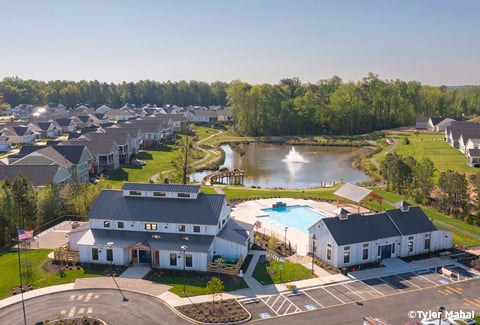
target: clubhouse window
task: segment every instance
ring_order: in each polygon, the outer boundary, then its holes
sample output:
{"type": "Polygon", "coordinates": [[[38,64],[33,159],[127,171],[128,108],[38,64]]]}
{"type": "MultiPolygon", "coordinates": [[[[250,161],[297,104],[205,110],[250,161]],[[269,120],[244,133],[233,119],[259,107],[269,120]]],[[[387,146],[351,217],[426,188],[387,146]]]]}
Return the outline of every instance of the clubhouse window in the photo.
{"type": "Polygon", "coordinates": [[[170,253],[170,266],[176,266],[177,264],[177,254],[175,253],[170,253]]]}
{"type": "Polygon", "coordinates": [[[98,248],[92,248],[92,260],[98,260],[99,258],[98,252],[99,254],[98,248]]]}
{"type": "Polygon", "coordinates": [[[146,223],[145,226],[145,230],[157,230],[157,224],[146,223]]]}
{"type": "Polygon", "coordinates": [[[110,221],[104,221],[104,228],[110,228],[110,221]]]}
{"type": "Polygon", "coordinates": [[[124,222],[119,221],[118,223],[117,221],[117,228],[122,229],[124,228],[124,222]]]}
{"type": "Polygon", "coordinates": [[[186,226],[184,225],[178,225],[178,231],[181,232],[185,232],[186,228],[186,226]]]}
{"type": "Polygon", "coordinates": [[[193,231],[196,233],[200,233],[200,226],[198,225],[194,225],[193,227],[193,231]]]}

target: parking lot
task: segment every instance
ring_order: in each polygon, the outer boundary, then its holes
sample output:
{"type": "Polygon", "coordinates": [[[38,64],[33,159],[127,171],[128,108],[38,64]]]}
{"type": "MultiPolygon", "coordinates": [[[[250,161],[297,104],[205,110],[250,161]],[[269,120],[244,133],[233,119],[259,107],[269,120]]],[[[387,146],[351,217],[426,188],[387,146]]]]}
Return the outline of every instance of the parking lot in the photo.
{"type": "Polygon", "coordinates": [[[320,309],[354,302],[361,303],[361,301],[378,298],[395,294],[439,286],[439,294],[444,290],[455,290],[447,285],[458,281],[476,277],[476,275],[462,269],[458,270],[454,268],[449,268],[454,273],[452,274],[445,271],[443,275],[441,268],[437,269],[429,269],[418,271],[385,276],[361,281],[355,280],[334,284],[299,290],[298,293],[289,292],[285,292],[278,294],[259,297],[256,299],[241,299],[240,302],[249,310],[252,315],[252,319],[259,319],[285,315],[309,310],[320,309]]]}

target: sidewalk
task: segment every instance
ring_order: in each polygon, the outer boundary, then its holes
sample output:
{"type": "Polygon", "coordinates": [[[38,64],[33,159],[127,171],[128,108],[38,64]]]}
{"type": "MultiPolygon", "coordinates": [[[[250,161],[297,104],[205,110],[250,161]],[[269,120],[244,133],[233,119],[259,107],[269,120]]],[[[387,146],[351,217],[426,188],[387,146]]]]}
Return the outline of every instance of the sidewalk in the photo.
{"type": "MultiPolygon", "coordinates": [[[[48,287],[29,291],[23,294],[25,300],[38,296],[46,295],[52,293],[77,289],[102,288],[120,288],[125,291],[125,295],[128,296],[128,291],[134,291],[157,297],[172,307],[201,302],[211,301],[211,295],[182,298],[168,291],[170,286],[132,277],[133,273],[143,274],[145,270],[141,267],[125,273],[114,280],[110,277],[80,278],[73,283],[48,287]]],[[[376,268],[351,272],[347,276],[340,274],[330,274],[314,264],[313,268],[317,278],[308,279],[289,283],[295,285],[299,290],[316,287],[328,284],[356,280],[362,280],[402,273],[415,271],[455,264],[464,267],[448,258],[435,258],[415,261],[414,263],[408,263],[396,258],[389,259],[383,261],[385,267],[376,268]]],[[[288,291],[287,283],[268,285],[263,286],[252,277],[253,272],[258,260],[266,251],[249,251],[253,256],[248,268],[243,277],[249,287],[222,294],[224,299],[234,298],[238,299],[277,294],[288,291]]],[[[17,295],[0,300],[0,309],[7,306],[21,301],[21,295],[17,295]]],[[[304,266],[311,269],[312,265],[308,257],[299,257],[302,261],[304,266]]]]}

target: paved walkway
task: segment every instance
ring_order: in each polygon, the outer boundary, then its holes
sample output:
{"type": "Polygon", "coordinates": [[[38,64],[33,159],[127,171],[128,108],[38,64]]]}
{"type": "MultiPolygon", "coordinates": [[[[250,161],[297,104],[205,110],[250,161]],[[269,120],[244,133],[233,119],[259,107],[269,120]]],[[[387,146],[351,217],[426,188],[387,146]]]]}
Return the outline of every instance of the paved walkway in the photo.
{"type": "MultiPolygon", "coordinates": [[[[140,266],[130,268],[131,270],[114,279],[110,277],[98,277],[77,279],[74,283],[38,289],[24,293],[24,300],[34,297],[62,291],[91,288],[120,288],[128,299],[128,291],[133,291],[151,295],[159,298],[172,307],[200,302],[211,301],[211,295],[182,298],[168,291],[170,286],[137,278],[131,278],[135,275],[142,278],[147,267],[140,266]]],[[[441,258],[437,257],[408,263],[396,258],[383,260],[385,267],[362,270],[349,273],[348,277],[341,274],[330,274],[316,265],[314,267],[315,278],[292,282],[298,289],[313,288],[328,284],[354,280],[362,280],[438,267],[455,264],[459,267],[463,266],[446,257],[441,258]]],[[[247,270],[243,276],[248,288],[222,294],[224,299],[234,298],[238,299],[260,297],[289,291],[286,283],[263,286],[252,277],[253,271],[259,259],[266,252],[251,250],[252,259],[247,270]]],[[[21,301],[21,294],[0,300],[0,308],[16,303],[21,301]]],[[[295,259],[306,267],[311,268],[311,258],[294,256],[291,259],[295,259]]]]}

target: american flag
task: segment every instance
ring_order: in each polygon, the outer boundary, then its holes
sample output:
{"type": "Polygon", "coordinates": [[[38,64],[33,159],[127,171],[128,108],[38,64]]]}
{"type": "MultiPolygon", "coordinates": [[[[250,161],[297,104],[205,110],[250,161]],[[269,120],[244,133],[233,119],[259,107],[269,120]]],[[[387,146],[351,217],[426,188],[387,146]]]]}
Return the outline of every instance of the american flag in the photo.
{"type": "Polygon", "coordinates": [[[18,230],[18,239],[20,240],[24,240],[28,239],[33,238],[34,232],[33,230],[26,231],[24,230],[18,230]]]}

